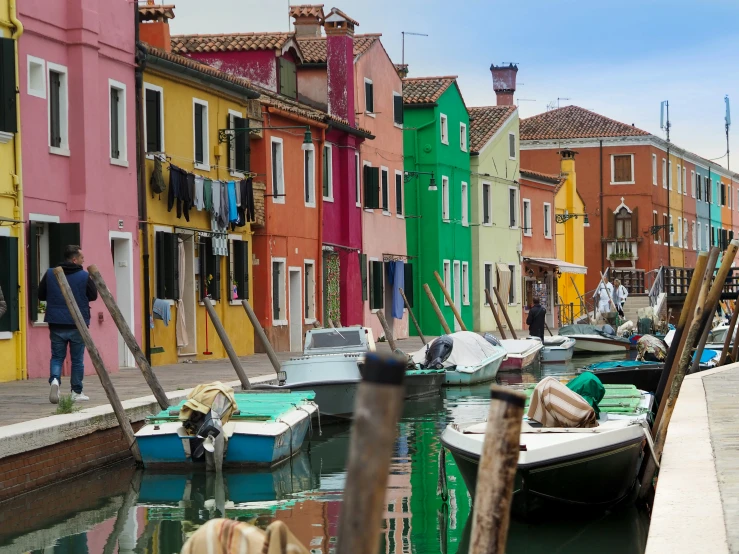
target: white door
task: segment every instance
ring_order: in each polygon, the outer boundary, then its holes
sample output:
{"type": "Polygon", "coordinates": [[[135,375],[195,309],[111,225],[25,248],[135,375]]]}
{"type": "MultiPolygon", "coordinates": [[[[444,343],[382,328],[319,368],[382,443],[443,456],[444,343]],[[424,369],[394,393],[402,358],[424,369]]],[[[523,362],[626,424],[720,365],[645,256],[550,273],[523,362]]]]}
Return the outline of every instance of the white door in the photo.
{"type": "Polygon", "coordinates": [[[303,318],[302,301],[301,272],[299,268],[290,268],[289,273],[289,321],[290,343],[290,350],[294,352],[298,352],[302,351],[302,324],[303,318]]]}
{"type": "MultiPolygon", "coordinates": [[[[453,301],[456,308],[461,314],[461,266],[459,261],[454,261],[453,270],[453,301]]],[[[461,327],[455,316],[454,319],[454,331],[460,331],[461,327]]]]}
{"type": "MultiPolygon", "coordinates": [[[[115,299],[122,314],[130,329],[135,333],[134,320],[133,269],[132,256],[132,242],[130,233],[111,233],[111,251],[113,259],[115,283],[115,299]]],[[[118,362],[120,368],[135,367],[135,362],[132,354],[119,332],[118,337],[118,362]]]]}

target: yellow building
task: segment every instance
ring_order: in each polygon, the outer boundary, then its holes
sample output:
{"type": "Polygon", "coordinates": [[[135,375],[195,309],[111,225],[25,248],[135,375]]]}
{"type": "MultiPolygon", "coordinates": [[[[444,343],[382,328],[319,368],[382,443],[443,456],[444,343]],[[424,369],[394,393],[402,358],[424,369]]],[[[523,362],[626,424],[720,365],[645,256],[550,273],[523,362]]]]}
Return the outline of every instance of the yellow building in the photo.
{"type": "Polygon", "coordinates": [[[676,156],[671,152],[669,156],[668,167],[669,180],[668,184],[669,206],[669,222],[672,226],[672,231],[670,234],[670,265],[677,267],[684,267],[683,243],[686,238],[685,228],[687,223],[684,219],[683,207],[685,182],[683,184],[683,172],[684,162],[680,157],[676,156]]]}
{"type": "Polygon", "coordinates": [[[139,191],[145,200],[145,236],[142,242],[143,293],[144,313],[156,313],[154,304],[169,307],[171,319],[168,326],[155,317],[146,319],[144,333],[148,333],[153,365],[160,365],[192,360],[225,358],[227,354],[216,333],[202,300],[206,294],[213,299],[216,311],[238,355],[242,356],[254,353],[254,333],[240,300],[252,296],[252,226],[242,218],[236,226],[213,223],[213,211],[223,207],[217,182],[234,182],[236,186],[249,175],[249,132],[234,133],[230,139],[222,130],[261,126],[252,120],[261,116],[257,93],[244,80],[159,49],[147,47],[146,62],[143,77],[143,141],[146,152],[144,190],[139,191]],[[155,174],[161,163],[161,182],[155,174]]]}
{"type": "MultiPolygon", "coordinates": [[[[585,266],[584,246],[585,218],[581,215],[586,213],[584,203],[577,190],[575,166],[575,151],[565,149],[560,152],[561,156],[561,173],[565,180],[555,196],[555,215],[573,214],[578,216],[569,218],[563,223],[556,223],[556,239],[557,259],[580,266],[585,266]]],[[[571,304],[575,306],[575,318],[582,314],[579,308],[580,304],[580,295],[585,294],[585,274],[569,274],[558,279],[558,285],[559,303],[567,306],[571,304]]],[[[562,320],[569,319],[570,314],[561,313],[562,320]]],[[[590,270],[597,271],[597,267],[590,270]]]]}
{"type": "Polygon", "coordinates": [[[23,32],[23,26],[17,18],[16,3],[12,0],[0,0],[0,284],[8,310],[0,319],[0,382],[22,379],[27,377],[25,341],[26,332],[25,297],[20,287],[25,281],[25,257],[22,196],[20,114],[18,89],[19,77],[17,51],[17,41],[23,32]]]}

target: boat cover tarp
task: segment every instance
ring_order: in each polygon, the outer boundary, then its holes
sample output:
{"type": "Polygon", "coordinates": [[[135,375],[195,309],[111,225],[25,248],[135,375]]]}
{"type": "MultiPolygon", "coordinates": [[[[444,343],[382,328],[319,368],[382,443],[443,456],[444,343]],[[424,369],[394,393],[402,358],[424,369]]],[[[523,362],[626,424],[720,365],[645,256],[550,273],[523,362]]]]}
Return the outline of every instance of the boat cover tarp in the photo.
{"type": "Polygon", "coordinates": [[[599,378],[592,373],[585,372],[568,382],[566,386],[571,390],[584,398],[594,410],[597,417],[600,413],[599,404],[605,395],[605,389],[599,378]]]}
{"type": "Polygon", "coordinates": [[[651,362],[635,360],[621,360],[619,361],[607,361],[594,363],[587,366],[584,368],[590,371],[625,368],[652,367],[656,365],[661,365],[655,362],[651,362]]]}
{"type": "Polygon", "coordinates": [[[628,339],[616,336],[615,334],[606,332],[604,328],[612,329],[609,325],[597,326],[583,324],[575,324],[561,327],[558,332],[561,335],[567,336],[576,335],[598,335],[613,340],[621,340],[625,342],[629,342],[628,339]]]}
{"type": "MultiPolygon", "coordinates": [[[[608,413],[634,415],[641,412],[640,406],[642,399],[641,393],[633,384],[607,384],[603,386],[605,390],[605,395],[598,405],[601,413],[608,413]]],[[[526,408],[530,405],[531,398],[536,385],[529,384],[524,387],[524,391],[527,395],[526,408]]]]}
{"type": "Polygon", "coordinates": [[[275,521],[263,530],[249,523],[226,519],[219,518],[208,521],[197,529],[187,540],[183,546],[181,554],[197,554],[201,553],[216,554],[236,554],[247,553],[278,554],[309,554],[309,550],[296,538],[285,523],[280,521],[275,521]]]}
{"type": "Polygon", "coordinates": [[[192,389],[179,411],[179,417],[180,421],[187,421],[191,416],[193,412],[199,412],[206,415],[210,410],[219,394],[223,394],[227,399],[229,404],[221,414],[221,420],[223,424],[227,423],[230,419],[232,415],[237,409],[237,404],[232,387],[217,381],[207,384],[201,384],[192,389]]]}
{"type": "Polygon", "coordinates": [[[637,341],[637,360],[644,361],[663,361],[667,355],[667,346],[663,341],[652,335],[644,335],[637,341]]]}
{"type": "Polygon", "coordinates": [[[543,379],[535,387],[531,397],[531,402],[527,414],[529,419],[536,421],[548,428],[555,427],[580,428],[596,427],[598,423],[594,409],[583,397],[571,390],[554,377],[548,376],[543,379]]]}
{"type": "Polygon", "coordinates": [[[509,355],[518,356],[522,356],[528,354],[532,351],[541,348],[542,344],[539,340],[520,339],[505,339],[500,341],[501,345],[504,347],[509,355]]]}
{"type": "Polygon", "coordinates": [[[561,336],[555,335],[557,336],[544,336],[544,346],[561,346],[568,340],[566,336],[561,336]]]}
{"type": "MultiPolygon", "coordinates": [[[[456,367],[458,371],[466,371],[473,372],[486,359],[504,353],[505,349],[501,347],[496,347],[480,335],[476,333],[467,331],[460,331],[449,335],[443,335],[452,339],[453,343],[452,351],[448,358],[443,362],[444,368],[452,368],[456,367]]],[[[425,346],[411,355],[413,362],[417,364],[423,364],[425,361],[427,348],[435,341],[431,341],[425,346]]]]}
{"type": "MultiPolygon", "coordinates": [[[[714,350],[708,349],[704,349],[701,354],[700,363],[705,364],[712,361],[716,358],[720,358],[720,352],[714,350]]],[[[695,359],[696,352],[694,351],[692,359],[695,359]]]]}

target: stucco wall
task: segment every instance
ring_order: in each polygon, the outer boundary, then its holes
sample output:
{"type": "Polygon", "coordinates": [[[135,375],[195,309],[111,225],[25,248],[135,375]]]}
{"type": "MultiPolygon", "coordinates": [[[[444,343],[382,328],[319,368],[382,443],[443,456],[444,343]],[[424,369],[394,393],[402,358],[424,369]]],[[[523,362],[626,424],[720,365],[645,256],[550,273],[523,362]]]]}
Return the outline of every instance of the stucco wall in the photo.
{"type": "Polygon", "coordinates": [[[198,53],[198,52],[187,53],[187,56],[195,60],[236,76],[245,78],[272,91],[277,91],[278,82],[277,73],[277,58],[274,51],[267,50],[263,51],[198,53]]]}

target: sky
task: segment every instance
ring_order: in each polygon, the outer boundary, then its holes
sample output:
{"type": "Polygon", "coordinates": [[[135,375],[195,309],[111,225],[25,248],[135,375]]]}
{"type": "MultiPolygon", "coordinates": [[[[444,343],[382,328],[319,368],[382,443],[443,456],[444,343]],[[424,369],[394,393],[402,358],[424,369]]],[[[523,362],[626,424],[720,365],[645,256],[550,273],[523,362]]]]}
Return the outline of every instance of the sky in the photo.
{"type": "MultiPolygon", "coordinates": [[[[427,37],[405,35],[405,60],[412,76],[456,75],[467,106],[495,105],[489,68],[492,63],[513,62],[519,64],[517,95],[521,118],[545,112],[548,105],[577,105],[664,137],[660,127],[660,101],[670,102],[671,141],[710,160],[724,156],[726,149],[724,96],[728,94],[736,106],[736,129],[731,129],[730,140],[736,147],[734,167],[739,170],[739,1],[733,0],[556,0],[520,0],[516,2],[496,0],[338,0],[324,4],[324,11],[336,6],[360,23],[356,33],[382,33],[382,43],[395,63],[402,61],[402,32],[425,33],[427,37]]],[[[207,0],[207,11],[205,0],[176,0],[175,19],[171,21],[171,34],[286,31],[291,28],[288,15],[289,0],[207,0]]],[[[726,165],[726,157],[717,162],[726,165]]],[[[292,0],[292,4],[308,2],[292,0]]]]}

